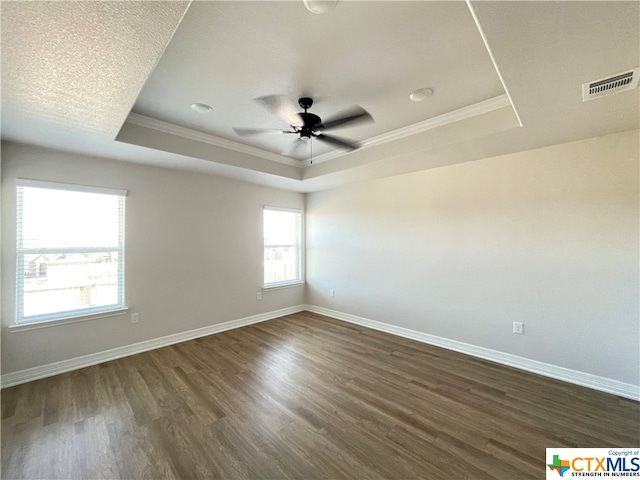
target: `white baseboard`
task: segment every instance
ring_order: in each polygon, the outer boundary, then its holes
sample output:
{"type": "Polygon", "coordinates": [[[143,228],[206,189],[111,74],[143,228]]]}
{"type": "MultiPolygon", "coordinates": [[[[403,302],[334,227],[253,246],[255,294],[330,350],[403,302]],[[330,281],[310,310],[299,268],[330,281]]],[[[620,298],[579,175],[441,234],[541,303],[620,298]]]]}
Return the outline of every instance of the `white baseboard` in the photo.
{"type": "Polygon", "coordinates": [[[440,347],[559,380],[635,400],[640,402],[640,387],[635,385],[622,382],[529,359],[523,357],[436,336],[313,305],[300,305],[282,309],[166,336],[71,359],[1,375],[0,386],[4,388],[48,377],[170,345],[300,312],[305,310],[369,328],[440,347]]]}
{"type": "Polygon", "coordinates": [[[36,367],[6,374],[1,376],[0,383],[2,388],[8,387],[48,377],[132,355],[174,344],[217,333],[273,319],[305,310],[304,306],[299,305],[247,317],[153,339],[129,345],[36,367]]]}
{"type": "Polygon", "coordinates": [[[366,327],[447,349],[541,375],[638,401],[640,401],[640,386],[634,385],[587,373],[574,370],[490,349],[440,337],[404,328],[313,305],[303,305],[305,310],[366,327]]]}

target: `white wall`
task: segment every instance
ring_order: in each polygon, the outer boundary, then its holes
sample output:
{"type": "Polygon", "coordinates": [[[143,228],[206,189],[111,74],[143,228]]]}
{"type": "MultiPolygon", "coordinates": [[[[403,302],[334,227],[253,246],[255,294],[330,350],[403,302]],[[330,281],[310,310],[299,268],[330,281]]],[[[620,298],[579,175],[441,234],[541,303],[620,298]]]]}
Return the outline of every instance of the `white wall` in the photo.
{"type": "Polygon", "coordinates": [[[92,158],[10,143],[2,143],[2,368],[4,374],[211,325],[304,303],[304,288],[300,286],[264,292],[261,302],[255,299],[262,286],[262,205],[302,208],[305,202],[302,194],[272,189],[216,177],[92,158]],[[131,311],[140,313],[140,322],[132,326],[128,315],[20,332],[10,332],[6,327],[14,322],[15,272],[15,181],[18,177],[59,182],[101,186],[128,190],[126,209],[126,301],[131,311]]]}
{"type": "Polygon", "coordinates": [[[307,221],[307,303],[374,320],[636,385],[640,384],[639,265],[638,130],[364,183],[343,189],[309,194],[306,201],[307,221]],[[512,321],[525,322],[525,336],[511,334],[512,321]],[[335,298],[329,297],[329,289],[335,289],[335,298]]]}
{"type": "Polygon", "coordinates": [[[302,208],[305,199],[301,194],[261,187],[222,178],[81,156],[10,143],[2,144],[2,374],[6,374],[235,319],[307,303],[636,385],[640,383],[639,257],[638,130],[364,183],[347,188],[307,195],[307,290],[297,287],[264,292],[261,303],[255,300],[262,283],[262,205],[302,208]],[[14,318],[15,230],[15,181],[17,177],[127,189],[126,260],[126,294],[130,312],[140,312],[140,324],[130,325],[129,315],[21,332],[7,331],[14,318]],[[525,336],[511,334],[511,321],[525,322],[525,336]],[[333,287],[337,297],[328,297],[333,287]]]}

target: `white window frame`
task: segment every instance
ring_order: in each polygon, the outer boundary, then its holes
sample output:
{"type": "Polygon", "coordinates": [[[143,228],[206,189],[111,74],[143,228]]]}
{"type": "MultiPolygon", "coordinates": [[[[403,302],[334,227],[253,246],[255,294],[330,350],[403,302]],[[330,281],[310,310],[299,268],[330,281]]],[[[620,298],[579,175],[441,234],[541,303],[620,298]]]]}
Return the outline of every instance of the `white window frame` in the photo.
{"type": "Polygon", "coordinates": [[[125,310],[124,271],[124,265],[125,247],[124,243],[126,190],[43,181],[24,179],[17,179],[16,184],[16,236],[16,311],[15,320],[16,326],[26,326],[41,323],[66,323],[65,320],[96,316],[102,313],[107,314],[118,311],[125,310]],[[119,234],[118,245],[113,245],[102,247],[80,247],[58,248],[54,247],[28,248],[23,247],[23,232],[21,228],[22,218],[22,197],[20,188],[30,187],[112,195],[123,198],[119,205],[119,234]],[[64,253],[87,253],[110,252],[118,252],[118,277],[117,304],[107,305],[24,317],[24,256],[31,254],[64,253]]]}
{"type": "Polygon", "coordinates": [[[263,206],[263,262],[263,290],[305,284],[305,231],[304,227],[305,223],[304,218],[304,211],[300,209],[296,209],[268,206],[263,206]],[[297,279],[288,280],[279,282],[275,282],[265,283],[264,258],[264,252],[267,247],[286,247],[289,246],[298,246],[298,269],[299,275],[297,279]],[[267,245],[264,241],[264,211],[276,211],[293,213],[299,215],[299,221],[300,223],[298,244],[286,245],[267,245]]]}

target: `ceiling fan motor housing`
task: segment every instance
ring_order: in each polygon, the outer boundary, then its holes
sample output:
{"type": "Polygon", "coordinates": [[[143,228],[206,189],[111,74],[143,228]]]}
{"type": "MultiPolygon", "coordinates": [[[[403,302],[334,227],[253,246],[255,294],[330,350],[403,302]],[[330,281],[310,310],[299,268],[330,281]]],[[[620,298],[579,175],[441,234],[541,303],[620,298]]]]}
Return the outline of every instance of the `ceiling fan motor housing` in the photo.
{"type": "Polygon", "coordinates": [[[303,126],[299,128],[300,137],[304,137],[311,138],[316,127],[322,123],[321,118],[314,114],[305,112],[299,114],[303,121],[303,126]]]}
{"type": "Polygon", "coordinates": [[[303,121],[303,125],[299,127],[298,132],[301,138],[305,138],[309,139],[313,136],[313,132],[316,126],[321,125],[322,120],[319,116],[306,112],[313,104],[313,99],[309,97],[301,97],[298,101],[299,106],[304,109],[304,113],[299,114],[303,121]]]}
{"type": "Polygon", "coordinates": [[[282,134],[297,134],[300,139],[307,141],[313,138],[338,147],[350,150],[355,150],[361,147],[358,143],[323,133],[328,130],[355,124],[354,122],[373,121],[371,115],[361,107],[357,106],[348,111],[342,112],[341,116],[334,116],[324,124],[320,116],[307,112],[313,104],[313,99],[309,97],[300,97],[297,102],[304,112],[294,113],[295,107],[292,106],[284,95],[268,95],[254,99],[289,123],[291,130],[285,131],[278,129],[243,129],[234,127],[234,131],[240,136],[248,136],[261,133],[282,134]]]}

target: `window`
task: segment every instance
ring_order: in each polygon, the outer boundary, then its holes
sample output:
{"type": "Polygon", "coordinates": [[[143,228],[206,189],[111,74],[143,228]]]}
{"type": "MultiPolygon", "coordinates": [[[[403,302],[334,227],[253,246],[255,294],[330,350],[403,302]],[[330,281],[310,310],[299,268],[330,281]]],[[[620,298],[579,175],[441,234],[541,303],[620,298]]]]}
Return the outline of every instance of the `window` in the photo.
{"type": "Polygon", "coordinates": [[[302,253],[302,212],[295,210],[288,210],[265,207],[264,212],[264,287],[271,287],[303,282],[302,253]]]}
{"type": "Polygon", "coordinates": [[[16,324],[79,316],[124,308],[124,225],[125,191],[25,180],[19,180],[17,190],[17,244],[16,293],[16,324]]]}

